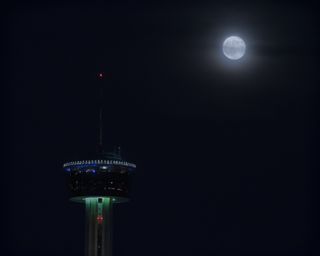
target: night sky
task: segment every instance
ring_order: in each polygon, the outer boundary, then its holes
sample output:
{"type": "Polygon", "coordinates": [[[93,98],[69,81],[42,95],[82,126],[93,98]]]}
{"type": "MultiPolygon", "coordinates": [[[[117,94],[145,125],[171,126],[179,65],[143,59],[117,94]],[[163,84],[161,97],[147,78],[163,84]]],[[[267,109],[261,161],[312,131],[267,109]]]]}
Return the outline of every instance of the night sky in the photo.
{"type": "Polygon", "coordinates": [[[84,254],[84,205],[69,202],[67,187],[62,165],[66,161],[79,159],[83,155],[96,149],[98,134],[98,72],[104,72],[104,144],[108,151],[120,144],[124,158],[137,164],[133,185],[132,199],[128,204],[115,205],[114,242],[114,256],[170,256],[307,255],[320,255],[319,190],[319,95],[319,11],[316,1],[240,1],[161,1],[12,1],[3,11],[3,37],[5,84],[3,125],[6,147],[6,163],[1,170],[3,185],[2,215],[3,249],[0,255],[23,256],[71,256],[84,254]],[[247,45],[246,55],[240,61],[230,61],[223,56],[221,45],[227,36],[235,34],[243,38],[247,45]]]}

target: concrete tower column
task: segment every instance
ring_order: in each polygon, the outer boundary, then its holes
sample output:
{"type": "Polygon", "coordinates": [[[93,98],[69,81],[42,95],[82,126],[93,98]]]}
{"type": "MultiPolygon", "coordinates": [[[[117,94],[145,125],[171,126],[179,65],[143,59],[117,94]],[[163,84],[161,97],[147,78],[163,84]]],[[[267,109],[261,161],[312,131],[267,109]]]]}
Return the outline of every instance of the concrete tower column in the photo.
{"type": "Polygon", "coordinates": [[[112,202],[111,198],[107,197],[89,197],[85,199],[86,209],[86,251],[85,256],[112,256],[112,202]]]}

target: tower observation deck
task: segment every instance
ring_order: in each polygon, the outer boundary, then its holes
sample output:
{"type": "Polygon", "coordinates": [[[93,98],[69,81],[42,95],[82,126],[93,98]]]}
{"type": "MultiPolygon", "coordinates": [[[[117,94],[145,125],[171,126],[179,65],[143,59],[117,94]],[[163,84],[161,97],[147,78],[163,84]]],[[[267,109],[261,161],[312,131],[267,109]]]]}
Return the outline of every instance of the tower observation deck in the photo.
{"type": "MultiPolygon", "coordinates": [[[[70,196],[70,200],[75,202],[84,203],[86,211],[86,235],[85,256],[112,256],[112,212],[113,204],[125,202],[129,200],[132,174],[137,165],[126,161],[121,157],[120,152],[105,153],[102,148],[102,89],[101,91],[101,103],[99,115],[100,116],[98,153],[93,156],[83,160],[79,160],[63,163],[63,169],[66,173],[70,196]]],[[[100,72],[99,77],[102,77],[100,72]]]]}

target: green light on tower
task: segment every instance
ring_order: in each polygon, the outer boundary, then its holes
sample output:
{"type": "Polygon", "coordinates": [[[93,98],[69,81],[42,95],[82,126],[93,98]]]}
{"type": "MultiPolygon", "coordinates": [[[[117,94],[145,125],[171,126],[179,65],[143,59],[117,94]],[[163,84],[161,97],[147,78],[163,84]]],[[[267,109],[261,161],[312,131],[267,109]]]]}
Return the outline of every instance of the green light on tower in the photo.
{"type": "Polygon", "coordinates": [[[89,197],[85,199],[86,213],[86,240],[85,255],[88,256],[101,256],[99,255],[112,256],[112,202],[113,200],[109,197],[89,197]]]}

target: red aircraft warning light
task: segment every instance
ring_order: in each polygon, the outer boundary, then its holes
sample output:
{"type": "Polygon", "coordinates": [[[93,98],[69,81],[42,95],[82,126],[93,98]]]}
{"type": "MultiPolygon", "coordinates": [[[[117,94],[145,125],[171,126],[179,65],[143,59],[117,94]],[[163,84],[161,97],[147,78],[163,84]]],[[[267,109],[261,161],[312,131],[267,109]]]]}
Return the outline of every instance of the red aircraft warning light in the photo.
{"type": "Polygon", "coordinates": [[[103,220],[103,216],[102,215],[98,215],[97,218],[98,224],[102,224],[103,220]]]}

